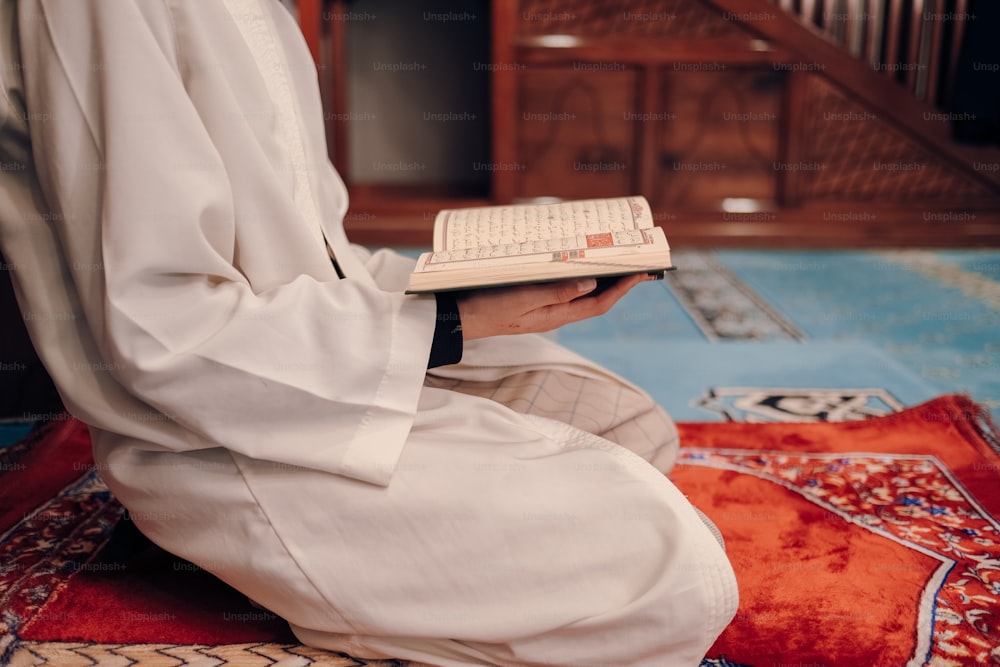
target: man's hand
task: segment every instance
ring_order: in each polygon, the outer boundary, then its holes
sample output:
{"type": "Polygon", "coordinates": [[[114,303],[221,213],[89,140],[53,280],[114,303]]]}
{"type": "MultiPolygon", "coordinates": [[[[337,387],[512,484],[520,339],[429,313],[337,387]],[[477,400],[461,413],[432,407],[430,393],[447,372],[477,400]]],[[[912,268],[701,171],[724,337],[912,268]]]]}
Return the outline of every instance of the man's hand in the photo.
{"type": "Polygon", "coordinates": [[[628,291],[637,284],[650,278],[641,274],[619,278],[612,285],[596,294],[592,294],[598,283],[592,278],[547,284],[487,289],[472,291],[457,300],[462,326],[463,340],[470,340],[498,335],[545,332],[573,322],[604,314],[628,291]]]}

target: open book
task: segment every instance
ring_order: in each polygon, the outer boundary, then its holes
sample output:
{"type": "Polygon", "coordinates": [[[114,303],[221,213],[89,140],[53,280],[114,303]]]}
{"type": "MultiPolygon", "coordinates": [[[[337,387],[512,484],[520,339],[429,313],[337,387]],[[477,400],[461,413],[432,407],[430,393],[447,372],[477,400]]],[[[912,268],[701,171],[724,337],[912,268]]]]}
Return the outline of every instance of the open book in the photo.
{"type": "Polygon", "coordinates": [[[585,200],[546,204],[492,206],[440,211],[435,220],[433,251],[421,255],[411,276],[407,293],[421,293],[553,281],[573,278],[618,276],[644,272],[659,277],[672,267],[669,247],[663,231],[655,225],[648,202],[641,195],[618,198],[585,200]]]}

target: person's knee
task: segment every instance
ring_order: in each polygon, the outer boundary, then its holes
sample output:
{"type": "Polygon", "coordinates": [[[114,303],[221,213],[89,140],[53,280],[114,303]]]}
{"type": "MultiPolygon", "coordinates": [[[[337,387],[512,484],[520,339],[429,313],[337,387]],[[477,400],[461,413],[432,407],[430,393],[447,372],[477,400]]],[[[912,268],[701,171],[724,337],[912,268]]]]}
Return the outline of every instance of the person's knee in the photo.
{"type": "MultiPolygon", "coordinates": [[[[618,524],[607,535],[614,541],[596,549],[604,556],[604,567],[590,571],[588,585],[594,590],[614,591],[618,594],[601,594],[605,607],[555,633],[573,639],[562,646],[563,652],[570,643],[574,647],[572,656],[564,653],[557,664],[588,665],[696,665],[736,613],[738,598],[736,581],[724,549],[687,500],[664,479],[665,485],[650,485],[637,494],[628,493],[605,499],[618,524]]],[[[545,655],[546,660],[555,660],[556,652],[545,655]]]]}
{"type": "MultiPolygon", "coordinates": [[[[697,664],[718,636],[734,617],[738,603],[738,590],[732,569],[722,546],[691,505],[683,508],[684,518],[678,522],[671,540],[664,544],[659,554],[660,561],[650,566],[651,583],[646,604],[635,611],[634,629],[629,634],[636,643],[636,658],[645,650],[646,654],[660,656],[660,661],[652,660],[648,664],[697,664]]],[[[640,660],[634,664],[647,664],[640,660]]]]}
{"type": "MultiPolygon", "coordinates": [[[[697,666],[736,611],[737,597],[735,583],[724,554],[713,537],[698,533],[696,538],[684,535],[660,552],[657,557],[619,562],[618,569],[629,570],[629,575],[621,574],[619,585],[626,587],[637,577],[648,579],[643,592],[622,604],[610,605],[601,613],[568,625],[545,635],[509,644],[510,653],[502,655],[507,664],[543,664],[588,667],[615,665],[632,667],[697,666]]],[[[609,580],[617,578],[612,569],[608,576],[609,580]]]]}

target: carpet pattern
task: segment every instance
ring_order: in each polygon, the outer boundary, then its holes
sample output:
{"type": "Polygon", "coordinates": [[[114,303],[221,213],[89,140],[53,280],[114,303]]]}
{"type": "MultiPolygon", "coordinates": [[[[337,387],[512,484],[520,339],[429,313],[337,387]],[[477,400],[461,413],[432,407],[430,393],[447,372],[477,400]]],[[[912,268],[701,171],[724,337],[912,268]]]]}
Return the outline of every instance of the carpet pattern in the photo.
{"type": "Polygon", "coordinates": [[[997,250],[935,251],[906,250],[874,252],[749,252],[728,250],[711,253],[732,275],[809,336],[806,347],[825,341],[866,343],[933,386],[936,394],[968,393],[980,404],[1000,415],[1000,254],[997,250]]]}
{"type": "Polygon", "coordinates": [[[996,664],[1000,656],[1000,470],[995,431],[989,424],[988,413],[963,397],[943,397],[883,418],[836,424],[682,424],[683,456],[671,478],[723,531],[741,589],[740,612],[709,654],[750,665],[797,664],[846,665],[931,665],[941,667],[996,664]]]}
{"type": "Polygon", "coordinates": [[[731,420],[716,402],[702,403],[705,397],[735,389],[878,389],[896,398],[903,405],[913,405],[941,394],[967,393],[1000,416],[1000,252],[994,250],[919,251],[696,251],[678,248],[674,256],[678,269],[660,284],[633,289],[607,316],[558,329],[557,340],[640,384],[674,415],[683,420],[731,420]],[[618,351],[627,345],[632,355],[618,351]]]}
{"type": "MultiPolygon", "coordinates": [[[[988,414],[966,398],[948,396],[884,417],[838,423],[681,423],[684,448],[670,479],[722,529],[741,589],[740,612],[704,660],[703,667],[762,667],[777,664],[820,664],[832,666],[915,665],[946,667],[995,664],[1000,658],[1000,459],[988,414]]],[[[0,526],[0,665],[136,665],[143,667],[202,665],[294,665],[399,667],[399,661],[367,661],[299,646],[281,621],[194,566],[156,551],[127,564],[102,560],[100,554],[122,512],[93,467],[85,428],[74,421],[49,424],[1,454],[0,479],[0,526]]]]}
{"type": "Polygon", "coordinates": [[[95,644],[76,642],[23,642],[20,651],[11,657],[10,667],[50,665],[54,667],[92,667],[96,665],[125,665],[165,667],[200,666],[268,667],[273,665],[303,667],[398,667],[404,663],[397,661],[360,661],[353,658],[295,644],[256,643],[210,646],[167,644],[95,644]]]}
{"type": "Polygon", "coordinates": [[[712,253],[696,251],[674,252],[674,259],[679,271],[668,272],[665,279],[690,318],[709,341],[728,340],[773,340],[778,339],[801,340],[806,338],[804,333],[746,284],[731,273],[712,253]]]}
{"type": "MultiPolygon", "coordinates": [[[[798,456],[772,452],[694,450],[687,452],[682,462],[750,475],[793,491],[831,514],[823,520],[842,521],[864,527],[939,562],[930,572],[919,598],[914,656],[929,655],[935,659],[972,658],[984,662],[990,631],[1000,620],[1000,581],[993,581],[990,574],[1000,568],[998,524],[934,458],[889,455],[865,456],[824,455],[798,456]],[[851,486],[845,489],[844,478],[851,480],[851,486]]],[[[889,573],[908,569],[911,563],[881,564],[878,569],[889,573]]],[[[749,509],[742,519],[761,520],[777,519],[777,514],[755,514],[749,509]]],[[[843,621],[867,620],[863,610],[843,615],[843,621]]],[[[806,570],[811,568],[809,560],[794,565],[806,570]]]]}
{"type": "Polygon", "coordinates": [[[835,422],[852,421],[885,415],[903,408],[902,404],[886,390],[878,388],[855,389],[734,387],[714,387],[707,390],[705,396],[694,401],[695,405],[721,414],[728,421],[753,423],[770,422],[835,422]]]}

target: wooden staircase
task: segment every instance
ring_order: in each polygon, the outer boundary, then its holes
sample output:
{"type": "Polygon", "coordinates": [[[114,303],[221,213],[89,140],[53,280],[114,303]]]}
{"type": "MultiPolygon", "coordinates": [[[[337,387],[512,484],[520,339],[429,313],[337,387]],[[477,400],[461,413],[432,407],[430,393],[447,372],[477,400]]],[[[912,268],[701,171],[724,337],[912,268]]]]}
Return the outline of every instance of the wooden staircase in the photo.
{"type": "Polygon", "coordinates": [[[979,18],[970,11],[970,0],[910,0],[909,6],[902,0],[771,0],[784,11],[793,15],[807,28],[844,49],[854,57],[867,63],[870,67],[903,84],[917,99],[926,100],[937,106],[944,106],[958,72],[962,45],[967,26],[979,18]]]}
{"type": "Polygon", "coordinates": [[[998,161],[999,151],[964,146],[951,140],[951,123],[963,114],[949,111],[942,106],[959,65],[959,48],[964,29],[967,1],[959,0],[954,11],[945,12],[946,0],[911,0],[911,12],[903,13],[903,0],[805,0],[797,13],[792,11],[794,0],[777,0],[774,4],[757,0],[705,0],[725,14],[747,17],[743,25],[763,38],[784,45],[802,64],[810,66],[818,78],[835,87],[843,99],[881,118],[970,179],[996,194],[1000,189],[1000,171],[981,167],[998,161]],[[780,7],[781,11],[766,13],[765,5],[780,7]],[[873,9],[885,11],[878,21],[873,9]],[[835,11],[839,6],[850,10],[839,14],[835,11]],[[950,48],[944,49],[946,29],[950,48]],[[956,20],[943,19],[955,15],[956,20]]]}
{"type": "MultiPolygon", "coordinates": [[[[1000,244],[1000,149],[959,144],[951,138],[955,113],[940,107],[955,79],[967,10],[966,0],[552,0],[494,0],[489,8],[492,60],[489,198],[470,198],[441,183],[422,188],[373,187],[353,180],[347,166],[351,122],[330,121],[331,155],[351,187],[353,202],[347,230],[356,241],[373,244],[427,244],[434,211],[446,206],[559,197],[567,198],[642,193],[652,201],[659,221],[675,246],[995,246],[1000,244]]],[[[325,36],[328,53],[321,59],[332,118],[347,118],[345,43],[351,26],[309,17],[343,15],[344,1],[299,0],[304,32],[318,55],[325,36]]]]}

